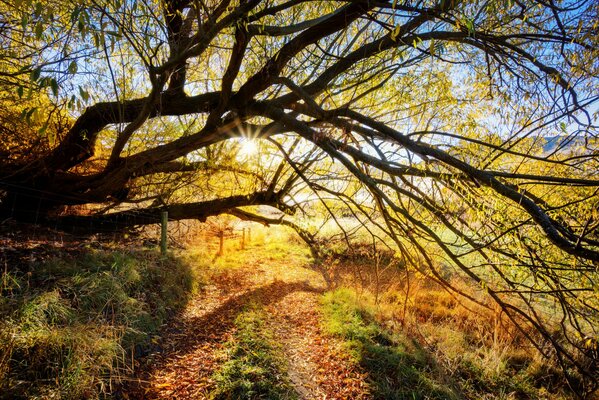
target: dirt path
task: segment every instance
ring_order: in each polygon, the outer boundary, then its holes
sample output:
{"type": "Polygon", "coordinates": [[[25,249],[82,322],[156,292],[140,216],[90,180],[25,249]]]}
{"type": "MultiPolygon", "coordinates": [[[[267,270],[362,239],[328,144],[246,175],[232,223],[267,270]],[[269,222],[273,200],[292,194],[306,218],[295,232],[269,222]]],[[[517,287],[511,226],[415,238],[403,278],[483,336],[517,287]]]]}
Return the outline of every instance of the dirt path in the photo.
{"type": "Polygon", "coordinates": [[[258,301],[263,304],[268,315],[268,326],[275,336],[276,340],[282,343],[288,363],[289,377],[301,399],[362,399],[369,398],[364,376],[344,355],[337,341],[321,332],[317,299],[324,289],[324,284],[318,273],[303,267],[304,263],[291,256],[275,259],[259,255],[260,249],[249,250],[243,266],[231,272],[221,274],[208,285],[190,303],[183,315],[171,324],[164,333],[161,341],[162,351],[143,360],[138,377],[140,381],[128,390],[124,397],[131,399],[141,398],[160,399],[205,399],[215,387],[211,377],[222,362],[222,347],[234,334],[234,318],[249,301],[258,301]]]}
{"type": "Polygon", "coordinates": [[[368,398],[366,388],[364,384],[366,380],[362,373],[353,367],[341,350],[339,343],[321,332],[320,325],[320,315],[317,310],[318,304],[318,297],[316,293],[305,291],[297,291],[285,296],[276,304],[270,305],[267,309],[272,317],[270,324],[272,330],[283,345],[288,361],[289,377],[301,399],[363,399],[368,398]]]}

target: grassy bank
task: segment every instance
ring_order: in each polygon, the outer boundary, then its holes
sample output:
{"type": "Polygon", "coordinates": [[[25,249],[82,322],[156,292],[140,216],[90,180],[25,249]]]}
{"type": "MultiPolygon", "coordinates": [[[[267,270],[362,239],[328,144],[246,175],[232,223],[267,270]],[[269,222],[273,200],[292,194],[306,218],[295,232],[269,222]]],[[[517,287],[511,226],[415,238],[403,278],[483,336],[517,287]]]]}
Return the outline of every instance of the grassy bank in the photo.
{"type": "Polygon", "coordinates": [[[401,334],[388,331],[375,322],[374,317],[363,301],[359,301],[355,293],[348,289],[339,289],[324,295],[322,302],[325,330],[329,333],[344,339],[346,347],[355,362],[368,373],[373,394],[378,399],[459,399],[450,386],[440,378],[440,371],[416,342],[401,334]]]}
{"type": "Polygon", "coordinates": [[[419,294],[424,298],[429,296],[429,301],[423,301],[411,307],[429,315],[444,314],[443,318],[420,319],[417,326],[401,326],[393,323],[393,315],[396,311],[393,305],[382,302],[375,304],[373,296],[366,292],[359,293],[353,289],[343,288],[328,293],[322,298],[323,324],[326,331],[343,339],[347,350],[355,362],[368,373],[375,398],[382,399],[559,399],[575,398],[566,392],[558,370],[537,357],[533,352],[505,343],[490,345],[476,339],[476,329],[484,330],[484,321],[478,325],[458,326],[453,318],[459,314],[451,304],[444,305],[442,294],[433,290],[427,295],[424,290],[419,294]],[[431,302],[436,304],[434,310],[426,309],[431,302]]]}
{"type": "Polygon", "coordinates": [[[194,289],[194,275],[187,265],[172,257],[163,258],[154,251],[89,250],[81,254],[52,259],[46,262],[30,266],[25,270],[15,267],[2,273],[0,307],[0,396],[6,398],[55,398],[68,399],[97,398],[118,390],[120,379],[130,368],[134,357],[143,354],[152,346],[152,338],[166,318],[181,309],[194,289]]]}

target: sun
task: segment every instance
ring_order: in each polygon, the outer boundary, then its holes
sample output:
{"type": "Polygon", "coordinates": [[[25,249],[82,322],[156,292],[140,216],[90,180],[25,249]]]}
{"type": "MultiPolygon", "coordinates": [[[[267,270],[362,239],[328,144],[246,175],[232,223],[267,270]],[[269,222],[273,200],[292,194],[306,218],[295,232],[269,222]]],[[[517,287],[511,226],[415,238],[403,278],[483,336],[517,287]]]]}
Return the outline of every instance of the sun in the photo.
{"type": "Polygon", "coordinates": [[[257,154],[258,152],[258,145],[255,139],[244,138],[240,140],[240,149],[238,155],[242,158],[246,159],[251,157],[257,154]]]}

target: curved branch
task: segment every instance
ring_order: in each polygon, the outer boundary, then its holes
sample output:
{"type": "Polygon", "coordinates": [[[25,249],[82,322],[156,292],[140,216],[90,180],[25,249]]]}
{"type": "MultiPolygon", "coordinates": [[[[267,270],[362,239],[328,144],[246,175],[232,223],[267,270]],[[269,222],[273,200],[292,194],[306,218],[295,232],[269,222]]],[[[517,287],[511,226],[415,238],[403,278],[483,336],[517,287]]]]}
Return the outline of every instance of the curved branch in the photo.
{"type": "Polygon", "coordinates": [[[110,232],[132,227],[160,223],[161,212],[167,211],[169,220],[175,220],[196,219],[204,222],[207,217],[222,214],[236,207],[256,205],[267,205],[287,210],[288,206],[282,202],[283,194],[263,191],[244,195],[239,195],[185,204],[176,204],[160,206],[155,206],[139,209],[116,212],[108,214],[90,215],[72,215],[59,217],[52,219],[51,223],[59,229],[68,231],[79,230],[87,232],[110,232]]]}

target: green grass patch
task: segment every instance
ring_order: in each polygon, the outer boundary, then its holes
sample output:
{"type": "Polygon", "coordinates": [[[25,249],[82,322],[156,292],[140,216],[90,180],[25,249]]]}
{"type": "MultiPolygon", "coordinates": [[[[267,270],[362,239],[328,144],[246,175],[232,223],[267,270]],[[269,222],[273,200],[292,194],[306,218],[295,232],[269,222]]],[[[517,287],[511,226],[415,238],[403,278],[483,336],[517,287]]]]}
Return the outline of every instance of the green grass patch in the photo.
{"type": "Polygon", "coordinates": [[[214,376],[217,385],[210,397],[218,400],[231,399],[282,399],[289,400],[298,398],[288,378],[287,369],[281,346],[274,340],[271,332],[265,327],[263,311],[256,305],[252,305],[246,310],[239,314],[235,321],[236,332],[234,338],[228,345],[226,350],[228,359],[214,376]]]}
{"type": "Polygon", "coordinates": [[[559,371],[547,364],[535,359],[529,350],[498,346],[487,346],[451,324],[449,319],[436,322],[419,322],[418,331],[426,343],[426,349],[400,331],[398,325],[394,328],[383,327],[377,321],[383,318],[386,322],[390,316],[384,316],[385,306],[374,306],[373,295],[366,293],[359,295],[354,290],[343,288],[325,294],[322,299],[323,321],[325,331],[342,339],[352,359],[368,373],[374,396],[378,399],[503,399],[566,399],[574,397],[560,388],[559,371]]]}
{"type": "Polygon", "coordinates": [[[41,265],[34,265],[31,272],[4,273],[0,304],[0,392],[11,398],[56,398],[67,399],[96,398],[110,393],[130,364],[132,355],[142,353],[166,318],[181,309],[194,289],[195,276],[187,265],[172,257],[163,258],[154,251],[123,252],[115,251],[91,251],[76,257],[51,260],[41,265]]]}
{"type": "Polygon", "coordinates": [[[344,340],[347,349],[353,359],[368,373],[373,394],[378,399],[457,399],[461,398],[450,387],[439,379],[439,371],[420,346],[414,341],[401,334],[390,332],[375,323],[373,310],[360,301],[355,293],[348,289],[339,289],[324,295],[322,302],[325,331],[344,340]]]}

